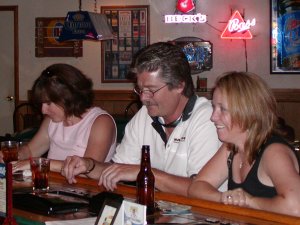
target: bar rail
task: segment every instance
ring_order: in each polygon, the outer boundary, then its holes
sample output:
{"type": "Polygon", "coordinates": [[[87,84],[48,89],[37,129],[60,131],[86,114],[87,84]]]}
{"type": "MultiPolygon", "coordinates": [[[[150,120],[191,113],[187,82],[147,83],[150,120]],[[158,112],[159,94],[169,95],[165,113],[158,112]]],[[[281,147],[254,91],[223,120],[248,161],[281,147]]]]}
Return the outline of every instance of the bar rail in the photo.
{"type": "MultiPolygon", "coordinates": [[[[260,224],[264,225],[269,224],[300,224],[300,217],[295,217],[281,214],[241,207],[226,205],[219,203],[199,199],[189,198],[182,196],[157,191],[155,196],[156,200],[162,200],[192,206],[192,212],[202,216],[225,219],[226,220],[236,221],[242,224],[260,224]]],[[[71,185],[66,182],[65,178],[58,173],[52,172],[50,174],[50,185],[59,186],[62,188],[67,188],[74,187],[87,190],[93,193],[98,193],[105,190],[103,187],[96,185],[98,181],[78,176],[77,183],[71,185]]],[[[13,209],[14,215],[23,217],[30,220],[43,222],[57,219],[50,216],[39,215],[18,209],[13,209]]],[[[120,184],[115,192],[123,195],[126,197],[135,198],[136,191],[134,187],[120,184]]],[[[21,182],[13,185],[16,189],[24,186],[21,182]]]]}

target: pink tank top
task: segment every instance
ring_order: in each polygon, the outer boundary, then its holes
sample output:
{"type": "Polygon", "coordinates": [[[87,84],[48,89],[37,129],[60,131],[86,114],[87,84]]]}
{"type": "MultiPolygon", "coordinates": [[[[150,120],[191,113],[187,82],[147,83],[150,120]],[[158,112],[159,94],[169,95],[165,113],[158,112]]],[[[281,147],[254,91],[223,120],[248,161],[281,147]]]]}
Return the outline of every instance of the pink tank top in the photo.
{"type": "MultiPolygon", "coordinates": [[[[90,134],[91,128],[96,118],[100,115],[105,114],[111,116],[107,112],[98,107],[94,107],[84,116],[82,120],[74,125],[70,126],[64,126],[62,122],[57,123],[50,121],[48,129],[48,133],[50,140],[50,148],[48,154],[48,158],[58,160],[64,160],[68,156],[76,155],[82,157],[83,157],[86,150],[88,141],[90,134]]],[[[110,148],[109,152],[104,162],[110,161],[111,158],[115,151],[116,143],[116,137],[114,142],[110,148]]],[[[118,136],[116,132],[115,137],[118,136]]]]}

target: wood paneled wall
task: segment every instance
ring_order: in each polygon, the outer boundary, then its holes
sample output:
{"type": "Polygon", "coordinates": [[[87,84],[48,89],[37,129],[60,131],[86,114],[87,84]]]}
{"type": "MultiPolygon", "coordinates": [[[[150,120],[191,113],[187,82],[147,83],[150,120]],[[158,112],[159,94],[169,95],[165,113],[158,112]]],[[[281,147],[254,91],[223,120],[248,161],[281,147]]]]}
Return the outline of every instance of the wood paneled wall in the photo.
{"type": "MultiPolygon", "coordinates": [[[[273,89],[276,98],[278,103],[279,116],[285,119],[286,123],[294,128],[296,136],[296,139],[300,140],[300,89],[273,89]]],[[[104,109],[114,116],[118,116],[120,117],[124,116],[126,106],[132,101],[139,99],[131,90],[95,90],[95,100],[94,104],[104,109]]],[[[211,97],[211,89],[206,92],[196,92],[200,96],[204,96],[210,99],[211,97]]]]}
{"type": "MultiPolygon", "coordinates": [[[[273,89],[276,98],[278,103],[278,108],[279,116],[285,119],[286,123],[294,128],[297,139],[300,139],[300,89],[273,89]]],[[[114,115],[121,116],[123,115],[126,107],[130,102],[137,99],[137,97],[132,91],[124,90],[96,90],[95,93],[95,104],[103,108],[109,112],[114,115]]],[[[197,95],[206,97],[211,99],[211,89],[206,92],[197,92],[197,95]]]]}
{"type": "Polygon", "coordinates": [[[115,116],[124,116],[126,107],[133,101],[137,100],[139,99],[137,95],[132,92],[134,91],[130,90],[95,90],[95,99],[94,104],[98,106],[99,106],[107,111],[111,114],[115,116]]]}
{"type": "Polygon", "coordinates": [[[286,123],[287,124],[294,128],[295,132],[295,136],[298,141],[300,138],[300,89],[276,89],[274,91],[278,104],[278,108],[279,116],[280,116],[285,119],[286,123]]]}
{"type": "MultiPolygon", "coordinates": [[[[298,141],[300,138],[300,89],[273,89],[274,94],[276,98],[278,105],[278,112],[279,116],[283,118],[285,120],[286,124],[294,128],[295,132],[295,136],[298,141]]],[[[211,90],[207,91],[209,92],[198,92],[197,94],[200,96],[204,96],[210,99],[211,97],[211,90]]]]}

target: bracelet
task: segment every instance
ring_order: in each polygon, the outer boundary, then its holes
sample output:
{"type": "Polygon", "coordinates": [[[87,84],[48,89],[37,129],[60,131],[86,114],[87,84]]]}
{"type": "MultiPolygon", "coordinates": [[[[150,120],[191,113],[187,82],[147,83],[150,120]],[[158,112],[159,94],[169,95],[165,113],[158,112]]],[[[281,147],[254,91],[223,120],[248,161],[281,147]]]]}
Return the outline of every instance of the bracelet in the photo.
{"type": "Polygon", "coordinates": [[[83,174],[87,175],[88,174],[92,171],[93,171],[95,167],[95,163],[94,159],[93,159],[89,157],[90,158],[85,158],[91,160],[93,164],[92,165],[91,169],[89,169],[84,173],[83,174]]]}

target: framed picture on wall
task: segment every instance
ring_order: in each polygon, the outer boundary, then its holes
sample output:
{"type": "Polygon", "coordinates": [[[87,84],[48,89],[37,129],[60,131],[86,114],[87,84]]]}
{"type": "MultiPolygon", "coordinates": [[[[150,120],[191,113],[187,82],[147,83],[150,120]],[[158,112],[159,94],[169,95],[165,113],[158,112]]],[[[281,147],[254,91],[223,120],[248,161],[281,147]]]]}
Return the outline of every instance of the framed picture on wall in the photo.
{"type": "Polygon", "coordinates": [[[300,19],[300,2],[296,1],[288,1],[270,0],[271,12],[270,11],[271,19],[271,49],[270,53],[271,65],[271,74],[300,74],[300,27],[299,23],[300,19]]]}
{"type": "Polygon", "coordinates": [[[123,6],[119,7],[115,6],[101,6],[101,12],[107,15],[108,20],[112,27],[115,38],[112,40],[103,41],[101,45],[101,64],[102,68],[101,79],[102,83],[127,82],[134,82],[128,76],[131,62],[134,55],[137,52],[142,48],[149,44],[149,6],[145,5],[139,6],[123,6]]]}
{"type": "Polygon", "coordinates": [[[82,41],[80,40],[69,41],[61,42],[57,41],[62,30],[65,19],[64,17],[39,17],[35,19],[35,56],[38,57],[82,57],[83,53],[82,46],[82,41]]]}
{"type": "Polygon", "coordinates": [[[191,70],[191,74],[197,74],[205,71],[209,71],[212,67],[213,60],[212,57],[212,43],[208,41],[205,41],[200,38],[194,37],[180,37],[170,42],[180,46],[185,54],[187,58],[190,65],[191,70]]]}

